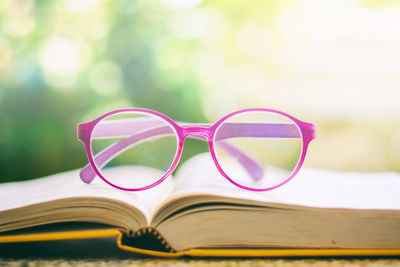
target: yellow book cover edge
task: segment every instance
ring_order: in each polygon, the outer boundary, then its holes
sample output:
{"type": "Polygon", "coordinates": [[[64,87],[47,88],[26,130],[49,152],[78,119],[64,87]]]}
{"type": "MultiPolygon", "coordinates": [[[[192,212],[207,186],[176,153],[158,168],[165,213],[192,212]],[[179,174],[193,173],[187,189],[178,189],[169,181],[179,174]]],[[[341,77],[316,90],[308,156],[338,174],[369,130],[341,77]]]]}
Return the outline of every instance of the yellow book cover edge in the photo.
{"type": "Polygon", "coordinates": [[[113,237],[117,237],[123,234],[120,229],[100,229],[98,230],[92,230],[74,231],[58,232],[46,233],[24,234],[10,235],[0,236],[0,243],[11,243],[24,242],[47,241],[61,240],[80,239],[100,238],[113,237]]]}
{"type": "Polygon", "coordinates": [[[179,257],[183,256],[202,257],[301,257],[310,256],[314,257],[323,256],[400,256],[400,249],[283,249],[198,249],[189,249],[184,251],[172,252],[164,252],[142,249],[129,246],[123,244],[122,239],[124,232],[119,229],[104,229],[100,230],[91,230],[49,233],[31,234],[0,236],[0,243],[12,243],[23,242],[46,241],[80,239],[100,238],[113,237],[117,237],[117,243],[118,247],[126,251],[160,257],[179,257]]]}
{"type": "MultiPolygon", "coordinates": [[[[211,249],[201,249],[195,248],[182,251],[165,252],[143,249],[130,246],[123,244],[122,240],[123,238],[123,233],[121,232],[117,239],[117,243],[118,247],[124,250],[136,253],[160,257],[179,257],[183,256],[202,257],[304,257],[339,256],[400,256],[400,249],[306,249],[299,248],[295,249],[284,248],[276,249],[219,249],[215,248],[211,249]]],[[[156,230],[152,231],[144,231],[146,232],[161,236],[156,230]]]]}

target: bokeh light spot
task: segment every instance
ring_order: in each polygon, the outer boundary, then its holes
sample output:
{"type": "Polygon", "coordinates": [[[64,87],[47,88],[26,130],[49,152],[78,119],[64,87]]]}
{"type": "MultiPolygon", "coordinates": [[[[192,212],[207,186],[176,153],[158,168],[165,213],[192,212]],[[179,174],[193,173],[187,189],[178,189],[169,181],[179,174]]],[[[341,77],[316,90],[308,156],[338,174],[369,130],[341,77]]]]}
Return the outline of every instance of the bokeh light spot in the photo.
{"type": "Polygon", "coordinates": [[[19,18],[7,17],[9,18],[5,18],[5,20],[3,23],[3,31],[8,35],[12,37],[21,37],[26,35],[30,33],[35,27],[35,21],[32,17],[22,18],[23,19],[19,18]]]}
{"type": "Polygon", "coordinates": [[[36,62],[35,62],[30,58],[26,58],[18,61],[16,65],[16,72],[15,74],[18,81],[22,84],[27,84],[31,83],[35,80],[36,62]]]}
{"type": "Polygon", "coordinates": [[[225,26],[224,20],[222,16],[215,10],[210,8],[201,8],[192,10],[182,13],[177,13],[173,18],[171,22],[171,27],[173,34],[177,37],[181,39],[210,39],[215,38],[219,36],[223,33],[225,26]]]}
{"type": "Polygon", "coordinates": [[[103,61],[94,66],[93,70],[90,74],[89,82],[94,91],[102,95],[112,95],[116,93],[121,89],[123,81],[123,77],[122,72],[119,66],[113,62],[107,61],[103,61]]]}
{"type": "Polygon", "coordinates": [[[46,42],[41,52],[40,59],[41,63],[45,70],[51,73],[59,75],[68,75],[76,73],[78,70],[80,62],[80,52],[79,48],[77,44],[71,40],[63,37],[53,37],[46,42]]]}
{"type": "Polygon", "coordinates": [[[8,46],[6,46],[0,42],[0,77],[3,76],[4,76],[9,73],[12,70],[14,62],[14,58],[13,54],[11,50],[8,46]]]}
{"type": "Polygon", "coordinates": [[[51,73],[45,73],[44,77],[47,84],[53,89],[64,92],[70,91],[76,84],[76,75],[59,75],[51,73]]]}

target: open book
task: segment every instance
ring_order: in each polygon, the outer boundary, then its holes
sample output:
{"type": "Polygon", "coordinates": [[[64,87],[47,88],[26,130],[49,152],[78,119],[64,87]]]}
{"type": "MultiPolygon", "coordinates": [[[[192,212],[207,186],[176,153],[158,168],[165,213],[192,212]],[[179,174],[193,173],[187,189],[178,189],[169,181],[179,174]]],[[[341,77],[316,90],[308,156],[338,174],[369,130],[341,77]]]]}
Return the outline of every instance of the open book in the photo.
{"type": "MultiPolygon", "coordinates": [[[[82,183],[79,178],[79,171],[71,171],[29,181],[0,184],[0,243],[115,236],[120,247],[127,250],[154,255],[167,256],[191,255],[196,256],[243,256],[360,255],[400,255],[400,175],[395,173],[349,173],[304,169],[289,183],[277,189],[266,192],[250,192],[236,187],[221,177],[208,154],[200,154],[186,161],[176,174],[154,188],[139,192],[130,192],[118,190],[107,185],[100,179],[95,179],[91,185],[82,183]],[[67,222],[93,222],[95,229],[79,229],[79,223],[72,230],[59,228],[53,231],[22,231],[38,225],[48,225],[67,222]]],[[[157,170],[145,167],[121,167],[109,169],[118,173],[133,172],[144,179],[152,177],[157,170]]]]}

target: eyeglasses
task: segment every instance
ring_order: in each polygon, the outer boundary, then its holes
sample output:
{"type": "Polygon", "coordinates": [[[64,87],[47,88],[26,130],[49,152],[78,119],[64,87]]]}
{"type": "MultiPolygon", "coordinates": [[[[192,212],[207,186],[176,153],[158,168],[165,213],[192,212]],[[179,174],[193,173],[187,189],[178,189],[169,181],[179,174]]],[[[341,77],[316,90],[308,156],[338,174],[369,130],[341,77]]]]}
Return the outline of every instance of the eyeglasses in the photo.
{"type": "Polygon", "coordinates": [[[122,190],[133,191],[139,191],[151,188],[161,183],[175,170],[181,156],[185,138],[192,138],[208,141],[209,149],[214,162],[220,173],[231,183],[243,189],[254,191],[265,191],[274,189],[286,183],[296,175],[304,160],[309,142],[315,138],[315,125],[300,121],[293,117],[282,112],[269,109],[257,108],[240,110],[227,115],[213,124],[203,124],[177,123],[166,116],[153,110],[134,108],[126,108],[108,112],[89,122],[78,124],[77,129],[78,139],[84,143],[89,163],[80,172],[81,180],[86,183],[90,183],[96,175],[112,186],[122,190]]]}

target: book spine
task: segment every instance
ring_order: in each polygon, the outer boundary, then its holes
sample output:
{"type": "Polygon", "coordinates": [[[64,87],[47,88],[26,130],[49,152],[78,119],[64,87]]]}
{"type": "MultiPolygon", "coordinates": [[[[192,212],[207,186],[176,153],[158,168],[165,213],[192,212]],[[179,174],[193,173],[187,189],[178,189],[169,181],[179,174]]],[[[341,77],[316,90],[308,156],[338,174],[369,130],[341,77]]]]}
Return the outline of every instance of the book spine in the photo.
{"type": "Polygon", "coordinates": [[[150,250],[169,253],[176,253],[176,251],[170,246],[165,238],[155,229],[151,227],[145,227],[147,228],[142,228],[136,231],[131,230],[123,234],[122,238],[121,243],[125,245],[141,249],[150,250]]]}

